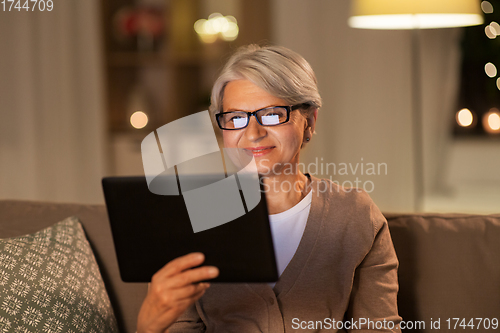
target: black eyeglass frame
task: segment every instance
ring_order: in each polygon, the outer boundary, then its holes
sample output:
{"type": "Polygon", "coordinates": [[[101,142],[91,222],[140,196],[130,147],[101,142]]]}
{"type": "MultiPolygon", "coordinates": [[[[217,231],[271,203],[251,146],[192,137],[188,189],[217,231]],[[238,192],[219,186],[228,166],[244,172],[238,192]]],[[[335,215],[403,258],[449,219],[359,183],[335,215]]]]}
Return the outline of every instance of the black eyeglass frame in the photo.
{"type": "Polygon", "coordinates": [[[215,114],[216,120],[218,125],[220,129],[225,130],[238,130],[243,129],[247,127],[250,121],[250,117],[253,115],[258,123],[262,126],[275,126],[283,124],[289,121],[291,112],[302,107],[309,107],[309,105],[305,103],[301,103],[303,104],[299,104],[291,106],[272,106],[253,111],[254,112],[238,111],[223,112],[215,114]],[[276,108],[276,107],[285,108],[287,112],[286,120],[280,123],[271,125],[266,125],[262,124],[256,115],[260,111],[276,108]],[[226,128],[223,128],[220,122],[220,118],[225,114],[233,113],[235,112],[241,112],[247,114],[247,124],[243,127],[230,129],[226,128]]]}

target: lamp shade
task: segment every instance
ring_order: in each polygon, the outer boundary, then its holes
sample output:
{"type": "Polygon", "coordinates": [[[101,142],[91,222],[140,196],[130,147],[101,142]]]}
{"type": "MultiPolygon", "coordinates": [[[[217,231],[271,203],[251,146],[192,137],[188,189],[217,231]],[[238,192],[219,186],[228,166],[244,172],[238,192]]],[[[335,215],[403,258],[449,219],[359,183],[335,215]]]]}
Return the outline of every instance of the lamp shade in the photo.
{"type": "Polygon", "coordinates": [[[421,29],[455,27],[478,25],[483,23],[483,18],[478,0],[351,0],[351,15],[348,22],[350,26],[354,28],[375,29],[421,29]]]}

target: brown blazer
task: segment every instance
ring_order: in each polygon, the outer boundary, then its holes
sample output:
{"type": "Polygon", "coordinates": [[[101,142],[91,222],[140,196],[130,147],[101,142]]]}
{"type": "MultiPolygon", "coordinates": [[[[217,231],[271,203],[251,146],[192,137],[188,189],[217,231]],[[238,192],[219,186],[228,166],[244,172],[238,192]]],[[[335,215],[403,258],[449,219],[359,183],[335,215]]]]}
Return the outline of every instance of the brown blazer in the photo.
{"type": "Polygon", "coordinates": [[[384,331],[389,332],[401,332],[397,326],[401,319],[397,311],[397,271],[398,263],[386,220],[365,191],[354,189],[344,189],[328,180],[322,180],[312,177],[311,185],[313,193],[310,213],[304,233],[295,254],[273,289],[267,284],[212,284],[203,297],[184,313],[168,332],[229,332],[242,333],[267,332],[271,333],[303,331],[312,332],[343,332],[358,328],[360,332],[384,331]]]}

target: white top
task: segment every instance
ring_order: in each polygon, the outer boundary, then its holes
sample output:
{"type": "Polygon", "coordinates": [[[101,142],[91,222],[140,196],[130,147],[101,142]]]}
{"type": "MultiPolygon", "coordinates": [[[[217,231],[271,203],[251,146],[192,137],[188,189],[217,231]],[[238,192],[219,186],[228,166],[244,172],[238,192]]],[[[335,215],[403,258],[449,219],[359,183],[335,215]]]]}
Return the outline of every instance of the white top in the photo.
{"type": "MultiPolygon", "coordinates": [[[[279,276],[281,275],[296,252],[306,226],[307,220],[310,210],[312,198],[312,191],[310,191],[301,201],[291,208],[281,213],[277,214],[269,215],[270,225],[273,238],[274,248],[276,257],[279,276]]],[[[270,283],[273,288],[276,283],[270,283]]]]}

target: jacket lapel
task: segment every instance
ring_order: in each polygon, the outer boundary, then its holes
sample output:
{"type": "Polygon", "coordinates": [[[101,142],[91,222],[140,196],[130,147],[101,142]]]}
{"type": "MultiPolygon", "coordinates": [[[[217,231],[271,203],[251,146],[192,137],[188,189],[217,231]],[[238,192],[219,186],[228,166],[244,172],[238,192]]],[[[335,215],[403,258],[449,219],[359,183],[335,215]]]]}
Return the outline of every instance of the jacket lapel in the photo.
{"type": "Polygon", "coordinates": [[[284,297],[293,286],[304,269],[311,254],[320,230],[323,223],[324,217],[328,209],[327,197],[324,192],[326,191],[327,184],[315,177],[311,176],[311,190],[313,193],[310,212],[308,218],[304,232],[296,252],[280,277],[273,289],[277,297],[284,297]],[[321,191],[322,187],[326,190],[321,191]]]}

